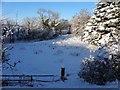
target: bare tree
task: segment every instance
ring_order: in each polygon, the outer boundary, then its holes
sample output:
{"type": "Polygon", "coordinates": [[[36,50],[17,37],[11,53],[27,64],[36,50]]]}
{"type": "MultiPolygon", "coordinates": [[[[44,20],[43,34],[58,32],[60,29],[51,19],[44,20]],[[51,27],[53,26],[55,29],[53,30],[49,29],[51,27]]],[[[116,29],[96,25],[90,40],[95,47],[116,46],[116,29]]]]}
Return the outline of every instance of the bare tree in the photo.
{"type": "Polygon", "coordinates": [[[25,19],[24,17],[23,23],[23,27],[24,25],[27,29],[31,30],[36,28],[37,26],[36,20],[33,16],[33,18],[26,17],[25,19]]]}
{"type": "Polygon", "coordinates": [[[8,51],[14,48],[12,47],[14,46],[9,46],[9,47],[5,45],[5,41],[2,39],[5,39],[9,37],[11,43],[12,40],[12,43],[14,39],[13,34],[14,36],[14,32],[15,28],[14,30],[15,27],[13,27],[17,24],[16,23],[14,20],[8,19],[2,19],[1,21],[0,19],[1,34],[0,32],[1,37],[0,48],[0,59],[2,63],[2,67],[3,69],[8,67],[9,68],[13,71],[15,67],[19,62],[20,64],[20,61],[14,62],[13,65],[10,61],[9,55],[11,54],[8,54],[8,51]]]}
{"type": "Polygon", "coordinates": [[[91,15],[86,9],[82,9],[79,14],[78,14],[74,16],[73,17],[71,21],[71,25],[72,33],[77,34],[82,34],[82,31],[85,25],[88,21],[90,19],[91,15]]]}
{"type": "Polygon", "coordinates": [[[48,29],[53,31],[54,32],[55,32],[55,28],[58,26],[59,22],[58,23],[59,17],[59,13],[57,12],[55,12],[51,10],[44,9],[40,8],[42,9],[39,9],[37,13],[39,14],[39,21],[41,25],[42,23],[42,28],[44,29],[48,29]]]}
{"type": "Polygon", "coordinates": [[[2,60],[2,20],[0,18],[0,60],[2,60]]]}
{"type": "Polygon", "coordinates": [[[37,28],[37,22],[35,17],[29,18],[30,17],[25,17],[27,18],[24,18],[23,22],[23,26],[28,29],[26,30],[27,34],[27,35],[29,39],[34,39],[34,35],[35,37],[34,33],[37,28]]]}

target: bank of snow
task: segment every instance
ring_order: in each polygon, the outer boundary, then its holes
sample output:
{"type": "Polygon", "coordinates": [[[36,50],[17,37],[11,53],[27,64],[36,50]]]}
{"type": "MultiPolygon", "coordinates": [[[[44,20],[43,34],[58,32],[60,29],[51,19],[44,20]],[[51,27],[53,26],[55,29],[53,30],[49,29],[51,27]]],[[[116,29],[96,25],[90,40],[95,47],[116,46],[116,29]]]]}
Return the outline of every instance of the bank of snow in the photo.
{"type": "Polygon", "coordinates": [[[99,86],[91,84],[85,82],[81,79],[77,75],[80,69],[80,64],[84,58],[88,57],[90,55],[90,51],[93,51],[97,49],[97,47],[90,45],[87,44],[80,41],[80,37],[76,36],[64,35],[66,36],[62,36],[56,39],[44,41],[36,42],[28,42],[30,43],[25,42],[10,44],[6,45],[9,46],[13,46],[13,49],[8,52],[10,55],[9,54],[10,59],[9,63],[15,63],[13,62],[21,60],[20,61],[15,68],[14,72],[13,70],[12,72],[10,68],[6,69],[3,69],[3,74],[39,74],[50,74],[59,76],[56,78],[59,78],[60,74],[60,70],[62,66],[64,66],[66,70],[66,74],[70,75],[67,78],[69,79],[64,82],[60,81],[55,83],[43,83],[37,86],[43,88],[45,87],[58,88],[98,88],[98,87],[103,88],[108,88],[117,87],[117,82],[108,83],[106,86],[99,86]]]}

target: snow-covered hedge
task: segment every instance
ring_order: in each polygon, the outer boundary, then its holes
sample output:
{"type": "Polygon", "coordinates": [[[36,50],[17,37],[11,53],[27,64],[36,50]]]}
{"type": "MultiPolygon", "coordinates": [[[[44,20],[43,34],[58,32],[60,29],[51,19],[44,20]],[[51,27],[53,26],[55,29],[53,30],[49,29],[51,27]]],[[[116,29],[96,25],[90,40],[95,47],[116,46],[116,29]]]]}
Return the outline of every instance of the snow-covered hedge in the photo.
{"type": "Polygon", "coordinates": [[[113,71],[111,67],[111,65],[108,61],[103,59],[103,61],[101,58],[101,61],[96,58],[89,58],[85,60],[84,63],[82,63],[84,67],[82,69],[79,74],[80,76],[81,77],[86,81],[90,83],[93,83],[99,85],[105,85],[107,81],[111,81],[115,80],[115,75],[114,77],[113,71]]]}
{"type": "Polygon", "coordinates": [[[119,67],[120,61],[119,61],[120,59],[117,55],[115,59],[114,55],[112,58],[111,56],[108,52],[103,49],[102,48],[98,50],[94,53],[97,54],[93,56],[95,57],[89,56],[91,57],[84,59],[86,60],[83,60],[81,67],[81,69],[79,73],[79,76],[85,80],[86,82],[93,83],[99,85],[104,85],[109,81],[113,81],[117,79],[119,79],[120,68],[119,67]]]}
{"type": "Polygon", "coordinates": [[[112,63],[112,67],[115,72],[116,79],[120,80],[120,51],[118,51],[116,55],[113,55],[113,58],[109,61],[112,63]]]}
{"type": "Polygon", "coordinates": [[[6,43],[6,42],[9,43],[17,41],[25,40],[25,41],[38,39],[39,40],[46,40],[54,38],[58,36],[58,34],[56,34],[53,32],[51,31],[53,30],[45,29],[47,30],[43,29],[39,29],[41,28],[30,30],[29,29],[24,27],[25,26],[15,25],[10,25],[8,26],[7,24],[3,24],[2,29],[3,32],[2,33],[3,42],[6,43]]]}

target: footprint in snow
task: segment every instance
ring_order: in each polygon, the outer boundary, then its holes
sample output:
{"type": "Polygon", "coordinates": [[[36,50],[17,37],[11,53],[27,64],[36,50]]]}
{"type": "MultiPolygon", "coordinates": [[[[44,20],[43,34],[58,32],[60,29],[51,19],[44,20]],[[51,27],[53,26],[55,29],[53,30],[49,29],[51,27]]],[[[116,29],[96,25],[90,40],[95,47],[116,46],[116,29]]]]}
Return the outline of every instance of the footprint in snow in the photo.
{"type": "Polygon", "coordinates": [[[80,53],[79,53],[73,52],[75,53],[70,53],[71,56],[80,56],[80,53]]]}
{"type": "Polygon", "coordinates": [[[34,54],[39,54],[44,52],[41,50],[37,50],[39,51],[34,51],[34,54]]]}
{"type": "Polygon", "coordinates": [[[54,53],[52,54],[55,55],[59,55],[63,54],[63,51],[62,50],[58,50],[54,53]]]}
{"type": "Polygon", "coordinates": [[[20,47],[20,50],[26,50],[26,48],[24,47],[20,47]]]}

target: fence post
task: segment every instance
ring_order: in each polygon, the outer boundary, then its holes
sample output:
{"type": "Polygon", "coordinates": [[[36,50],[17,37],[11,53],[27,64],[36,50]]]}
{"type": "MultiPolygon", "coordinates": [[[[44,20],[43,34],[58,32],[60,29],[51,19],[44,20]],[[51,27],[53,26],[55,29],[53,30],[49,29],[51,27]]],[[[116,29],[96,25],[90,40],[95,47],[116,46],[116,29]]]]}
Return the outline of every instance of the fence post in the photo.
{"type": "Polygon", "coordinates": [[[30,77],[32,83],[33,79],[32,74],[30,77]]]}
{"type": "Polygon", "coordinates": [[[65,78],[65,68],[63,66],[61,69],[61,78],[64,82],[65,78]]]}

